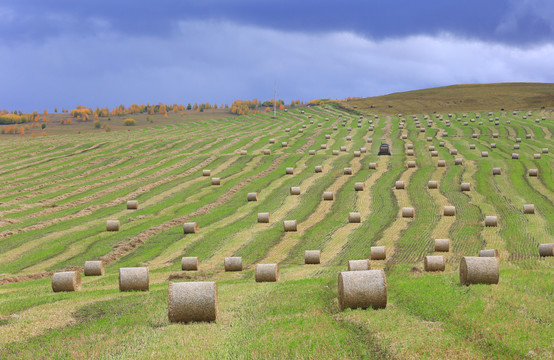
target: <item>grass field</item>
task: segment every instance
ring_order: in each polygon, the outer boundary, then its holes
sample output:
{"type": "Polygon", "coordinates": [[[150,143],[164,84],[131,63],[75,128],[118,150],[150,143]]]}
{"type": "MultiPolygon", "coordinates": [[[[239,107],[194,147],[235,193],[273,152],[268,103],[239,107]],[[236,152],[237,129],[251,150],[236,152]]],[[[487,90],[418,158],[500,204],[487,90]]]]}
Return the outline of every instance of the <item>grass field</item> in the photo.
{"type": "MultiPolygon", "coordinates": [[[[552,359],[554,355],[553,317],[554,289],[554,257],[539,258],[538,244],[554,242],[553,108],[530,107],[519,112],[499,111],[496,97],[476,111],[433,113],[442,109],[429,107],[409,113],[409,96],[389,111],[370,107],[366,100],[279,112],[276,119],[267,114],[242,116],[170,114],[169,118],[153,117],[154,124],[139,118],[137,127],[114,127],[114,131],[80,130],[39,137],[0,135],[0,260],[0,359],[137,359],[210,358],[219,359],[266,358],[347,359],[552,359]],[[386,269],[389,301],[385,310],[338,310],[337,277],[349,260],[368,258],[371,246],[386,245],[387,260],[371,260],[371,269],[386,269]],[[168,321],[168,280],[181,281],[217,281],[220,315],[215,323],[174,324],[168,321]],[[461,257],[473,256],[486,247],[500,251],[500,282],[496,285],[460,286],[458,272],[461,257]],[[80,292],[54,293],[50,285],[53,272],[65,269],[81,270],[86,260],[102,259],[107,264],[105,277],[83,277],[83,288],[80,292]],[[119,267],[149,266],[151,291],[120,293],[118,288],[119,267]],[[423,257],[433,254],[433,238],[450,238],[445,272],[423,273],[423,257]],[[276,283],[255,283],[254,265],[276,261],[281,267],[281,280],[276,283]],[[242,256],[244,271],[224,272],[223,261],[226,256],[242,256]],[[304,250],[322,249],[322,265],[304,265],[304,250]],[[182,256],[199,256],[200,271],[181,271],[182,256]],[[182,223],[196,220],[201,231],[183,235],[182,223]],[[391,144],[392,156],[376,156],[382,140],[391,144]],[[417,215],[412,220],[400,217],[400,208],[414,206],[417,215]],[[297,219],[298,232],[284,232],[282,221],[297,219]],[[119,219],[121,231],[105,232],[107,219],[119,219]],[[485,215],[498,215],[499,227],[483,227],[485,215]],[[221,177],[220,186],[213,186],[202,170],[211,168],[211,176],[221,177]],[[444,205],[456,205],[456,217],[443,217],[444,205]],[[362,223],[348,223],[348,212],[361,212],[362,223]],[[133,198],[139,201],[139,210],[126,210],[125,202],[133,198]],[[257,223],[258,212],[270,212],[270,223],[257,223]],[[523,204],[535,204],[535,214],[523,214],[523,204]],[[471,182],[471,192],[460,192],[460,182],[471,182]],[[333,191],[334,201],[323,201],[323,191],[333,191]],[[247,202],[248,192],[258,192],[258,202],[247,202]],[[539,168],[539,177],[528,177],[528,168],[539,168]],[[301,195],[289,195],[290,186],[300,186],[301,195]],[[427,189],[428,180],[439,181],[438,189],[427,189]],[[393,189],[397,180],[405,181],[405,190],[393,189]],[[492,167],[502,167],[502,176],[492,176],[492,167]],[[364,182],[364,191],[354,192],[355,182],[364,182]],[[512,149],[517,137],[523,138],[519,150],[512,149]],[[415,156],[406,155],[409,143],[414,145],[415,156]],[[406,168],[408,160],[417,160],[417,168],[406,168]],[[439,154],[433,158],[427,147],[433,145],[439,154]],[[359,157],[353,156],[362,146],[368,150],[359,157]],[[378,169],[368,169],[368,162],[378,162],[378,169]],[[353,169],[353,175],[343,175],[345,166],[353,169]],[[286,167],[294,167],[294,175],[285,175],[286,167]],[[437,160],[446,159],[446,167],[437,167],[437,160]],[[315,165],[323,165],[323,173],[314,172],[315,165]],[[411,116],[421,120],[422,133],[411,116]],[[454,158],[463,158],[463,165],[454,165],[454,158]],[[512,160],[511,153],[519,152],[519,160],[512,160]]],[[[545,89],[538,87],[528,91],[538,94],[545,89]]],[[[522,92],[516,86],[513,97],[522,92]]]]}

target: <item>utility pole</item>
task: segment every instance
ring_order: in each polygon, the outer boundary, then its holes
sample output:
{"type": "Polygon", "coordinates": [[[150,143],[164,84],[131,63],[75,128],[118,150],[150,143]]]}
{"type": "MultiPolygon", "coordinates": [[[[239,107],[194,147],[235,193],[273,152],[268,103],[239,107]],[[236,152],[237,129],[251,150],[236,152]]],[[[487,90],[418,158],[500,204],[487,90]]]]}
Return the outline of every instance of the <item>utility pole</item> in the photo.
{"type": "Polygon", "coordinates": [[[274,117],[273,117],[275,120],[276,116],[276,81],[274,81],[274,117]]]}

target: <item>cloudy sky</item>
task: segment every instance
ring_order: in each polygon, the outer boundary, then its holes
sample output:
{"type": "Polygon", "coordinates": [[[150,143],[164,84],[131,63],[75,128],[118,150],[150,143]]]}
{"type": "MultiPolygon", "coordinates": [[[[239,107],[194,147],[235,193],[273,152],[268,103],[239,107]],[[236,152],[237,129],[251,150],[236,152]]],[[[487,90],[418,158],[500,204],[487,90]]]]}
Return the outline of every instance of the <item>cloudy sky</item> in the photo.
{"type": "Polygon", "coordinates": [[[372,96],[394,92],[461,83],[510,82],[515,81],[554,82],[554,0],[362,0],[356,1],[302,0],[158,0],[154,1],[136,0],[0,0],[0,109],[18,109],[28,111],[85,105],[93,107],[138,103],[230,103],[235,99],[270,99],[273,95],[273,83],[277,82],[277,96],[288,102],[292,99],[343,98],[350,96],[372,96]]]}

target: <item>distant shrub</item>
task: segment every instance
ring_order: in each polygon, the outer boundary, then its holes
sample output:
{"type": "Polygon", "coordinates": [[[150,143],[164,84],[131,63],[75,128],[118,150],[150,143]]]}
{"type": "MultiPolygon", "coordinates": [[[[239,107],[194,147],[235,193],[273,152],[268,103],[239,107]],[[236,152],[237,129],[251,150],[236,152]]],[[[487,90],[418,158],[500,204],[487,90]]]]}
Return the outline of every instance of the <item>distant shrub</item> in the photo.
{"type": "Polygon", "coordinates": [[[44,129],[46,128],[46,124],[44,123],[41,124],[41,129],[45,130],[44,129]]]}
{"type": "Polygon", "coordinates": [[[98,121],[96,121],[92,124],[94,124],[94,128],[96,129],[100,129],[101,127],[101,123],[98,121]]]}
{"type": "Polygon", "coordinates": [[[111,127],[107,124],[106,125],[105,123],[104,128],[106,132],[110,132],[111,131],[111,127]]]}
{"type": "Polygon", "coordinates": [[[132,126],[136,125],[136,121],[134,119],[130,118],[124,120],[124,125],[127,126],[132,126]]]}

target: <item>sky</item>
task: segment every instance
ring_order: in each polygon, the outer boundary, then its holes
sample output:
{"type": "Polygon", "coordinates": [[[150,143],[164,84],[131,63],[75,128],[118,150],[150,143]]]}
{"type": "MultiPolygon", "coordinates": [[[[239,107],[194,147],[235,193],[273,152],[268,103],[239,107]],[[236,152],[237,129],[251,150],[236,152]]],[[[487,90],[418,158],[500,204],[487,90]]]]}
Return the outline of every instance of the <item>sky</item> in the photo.
{"type": "Polygon", "coordinates": [[[167,104],[208,103],[229,104],[236,99],[272,100],[275,83],[278,97],[288,102],[293,99],[307,101],[320,98],[342,99],[352,96],[363,97],[453,84],[501,82],[554,82],[554,0],[364,0],[356,1],[306,0],[195,0],[119,1],[113,0],[0,0],[0,109],[29,111],[58,108],[73,108],[80,105],[111,108],[120,104],[167,104]]]}

